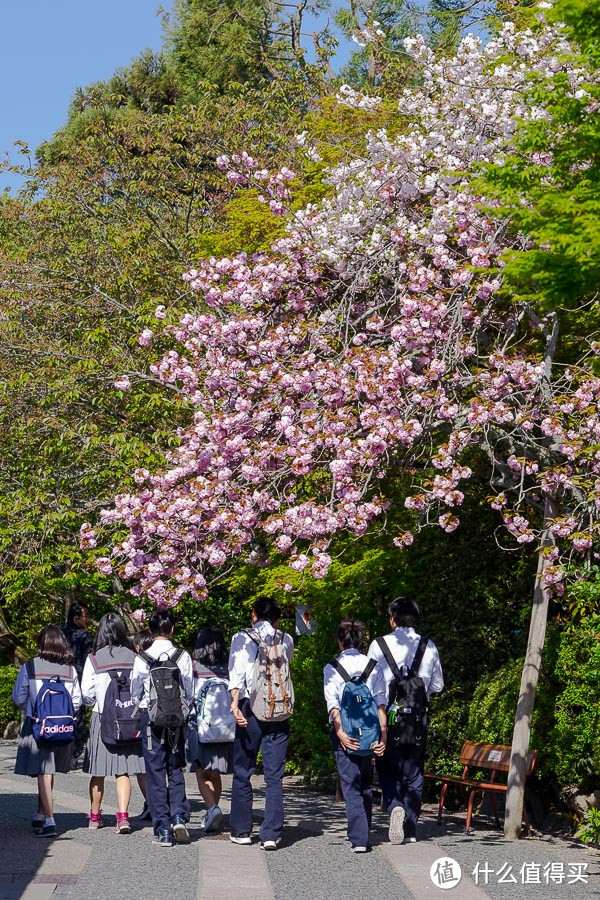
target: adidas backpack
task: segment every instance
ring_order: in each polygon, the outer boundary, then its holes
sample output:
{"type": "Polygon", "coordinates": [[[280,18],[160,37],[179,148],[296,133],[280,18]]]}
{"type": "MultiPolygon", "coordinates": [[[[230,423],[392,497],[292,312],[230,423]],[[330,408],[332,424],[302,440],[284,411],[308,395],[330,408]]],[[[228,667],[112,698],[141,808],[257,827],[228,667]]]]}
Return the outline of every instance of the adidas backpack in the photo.
{"type": "Polygon", "coordinates": [[[373,752],[373,748],[380,740],[380,728],[376,703],[372,694],[366,683],[376,664],[376,660],[370,659],[362,674],[351,677],[338,660],[333,660],[330,664],[344,680],[345,684],[340,703],[340,714],[343,731],[350,737],[359,741],[359,747],[355,750],[347,750],[349,754],[360,756],[370,756],[373,752]]]}
{"type": "Polygon", "coordinates": [[[100,718],[101,738],[104,744],[110,747],[118,747],[124,744],[128,744],[141,740],[141,714],[137,705],[131,696],[131,672],[133,663],[124,663],[118,662],[102,663],[95,654],[90,654],[90,660],[96,673],[106,672],[110,677],[110,683],[105,694],[102,713],[100,718]]]}
{"type": "Polygon", "coordinates": [[[148,716],[151,726],[170,732],[177,732],[183,728],[189,713],[189,708],[186,700],[181,677],[181,672],[177,664],[184,651],[178,648],[171,657],[165,650],[157,659],[144,652],[139,655],[149,666],[148,716]]]}
{"type": "Polygon", "coordinates": [[[231,711],[231,698],[228,687],[228,680],[217,672],[209,669],[198,670],[194,668],[195,677],[207,678],[200,690],[196,700],[196,726],[199,743],[230,742],[234,740],[236,724],[235,719],[231,711]]]}
{"type": "Polygon", "coordinates": [[[391,684],[387,710],[388,726],[388,740],[392,740],[397,745],[418,745],[425,739],[427,727],[428,699],[424,682],[418,674],[428,642],[427,638],[421,636],[411,667],[404,665],[399,667],[385,639],[380,637],[377,642],[394,676],[391,684]]]}
{"type": "Polygon", "coordinates": [[[253,629],[245,629],[246,633],[257,645],[258,649],[252,672],[252,687],[250,695],[250,707],[256,718],[262,721],[274,722],[285,721],[292,715],[294,704],[294,690],[291,678],[289,662],[283,641],[283,632],[277,630],[263,638],[253,629]]]}
{"type": "MultiPolygon", "coordinates": [[[[28,677],[32,679],[43,677],[43,683],[37,694],[32,714],[32,731],[34,739],[40,746],[49,748],[56,747],[73,742],[75,733],[75,714],[71,695],[59,674],[44,677],[35,673],[33,660],[29,660],[27,664],[28,677]]],[[[70,666],[68,679],[72,681],[75,676],[70,666]]]]}

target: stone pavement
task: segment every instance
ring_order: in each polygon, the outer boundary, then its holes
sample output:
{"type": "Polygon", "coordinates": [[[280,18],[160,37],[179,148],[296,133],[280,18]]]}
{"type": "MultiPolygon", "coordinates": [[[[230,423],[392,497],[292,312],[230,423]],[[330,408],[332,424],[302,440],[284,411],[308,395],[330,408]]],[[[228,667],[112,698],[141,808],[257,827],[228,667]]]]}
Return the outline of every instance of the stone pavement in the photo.
{"type": "MultiPolygon", "coordinates": [[[[80,771],[56,778],[55,792],[56,818],[59,836],[53,840],[37,838],[29,828],[37,794],[34,780],[12,775],[16,743],[0,741],[0,900],[41,900],[64,897],[80,900],[307,900],[433,900],[449,887],[459,900],[534,900],[548,897],[569,900],[600,899],[600,853],[562,839],[539,837],[510,843],[486,823],[477,822],[475,835],[464,836],[464,816],[450,816],[438,828],[433,807],[425,808],[417,845],[391,846],[387,841],[387,815],[375,812],[371,853],[353,855],[345,838],[344,809],[332,797],[307,790],[296,779],[286,779],[285,791],[287,823],[281,845],[277,853],[264,853],[256,844],[249,848],[230,844],[227,833],[203,838],[198,827],[203,808],[193,776],[188,776],[188,792],[192,802],[191,845],[166,849],[153,846],[151,828],[145,823],[129,835],[117,835],[113,830],[115,807],[114,779],[108,779],[103,813],[109,826],[99,831],[87,830],[87,777],[80,771]],[[429,877],[432,865],[445,857],[455,862],[435,865],[436,883],[429,877]],[[462,868],[462,878],[457,885],[458,865],[462,868]],[[479,886],[472,872],[478,871],[479,886]]],[[[255,818],[259,822],[264,801],[263,781],[255,778],[255,818]]],[[[131,815],[141,810],[142,799],[134,783],[131,815]]],[[[223,808],[228,811],[230,779],[224,779],[226,787],[223,808]]]]}

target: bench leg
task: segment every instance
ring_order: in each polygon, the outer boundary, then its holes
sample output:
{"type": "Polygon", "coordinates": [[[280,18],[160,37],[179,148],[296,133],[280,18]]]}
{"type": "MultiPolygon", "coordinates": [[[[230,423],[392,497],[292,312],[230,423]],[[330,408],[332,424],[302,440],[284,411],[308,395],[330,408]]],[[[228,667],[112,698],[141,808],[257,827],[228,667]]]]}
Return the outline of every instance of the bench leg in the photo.
{"type": "Polygon", "coordinates": [[[492,806],[494,816],[497,827],[501,828],[502,826],[499,818],[497,804],[497,798],[494,793],[490,793],[490,798],[492,806]]]}
{"type": "Polygon", "coordinates": [[[449,783],[445,782],[442,787],[440,797],[437,820],[437,824],[441,826],[442,820],[442,816],[444,805],[448,784],[449,783]]]}
{"type": "Polygon", "coordinates": [[[471,831],[471,824],[473,812],[475,797],[478,789],[473,789],[469,794],[466,823],[465,832],[468,833],[471,831]]]}

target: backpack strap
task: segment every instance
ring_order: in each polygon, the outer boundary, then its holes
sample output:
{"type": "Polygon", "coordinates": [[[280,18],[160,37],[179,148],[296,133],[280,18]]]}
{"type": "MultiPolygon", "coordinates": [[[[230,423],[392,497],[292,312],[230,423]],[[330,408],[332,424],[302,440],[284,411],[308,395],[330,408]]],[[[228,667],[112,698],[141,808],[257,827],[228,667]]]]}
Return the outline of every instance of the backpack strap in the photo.
{"type": "Polygon", "coordinates": [[[345,669],[337,659],[333,659],[329,664],[338,672],[338,674],[342,677],[347,684],[351,679],[349,675],[345,669]]]}
{"type": "Polygon", "coordinates": [[[256,630],[252,628],[247,628],[243,630],[252,640],[255,643],[260,647],[263,642],[262,639],[256,630]]]}
{"type": "Polygon", "coordinates": [[[365,668],[359,679],[360,683],[366,683],[366,682],[370,676],[374,669],[377,664],[377,661],[373,659],[370,659],[365,668]]]}
{"type": "Polygon", "coordinates": [[[185,651],[181,648],[177,648],[176,651],[170,658],[173,662],[177,663],[182,656],[184,652],[185,651]]]}
{"type": "Polygon", "coordinates": [[[35,673],[34,662],[32,658],[27,660],[26,665],[26,669],[28,676],[29,680],[35,680],[35,673]]]}
{"type": "Polygon", "coordinates": [[[414,658],[409,671],[411,677],[412,677],[418,674],[428,643],[428,638],[421,636],[414,658]]]}
{"type": "Polygon", "coordinates": [[[156,661],[154,657],[150,656],[146,651],[143,651],[143,652],[139,654],[140,658],[148,665],[150,666],[156,661]]]}
{"type": "Polygon", "coordinates": [[[394,657],[384,637],[377,637],[376,641],[384,656],[393,674],[396,679],[402,679],[402,674],[394,657]]]}

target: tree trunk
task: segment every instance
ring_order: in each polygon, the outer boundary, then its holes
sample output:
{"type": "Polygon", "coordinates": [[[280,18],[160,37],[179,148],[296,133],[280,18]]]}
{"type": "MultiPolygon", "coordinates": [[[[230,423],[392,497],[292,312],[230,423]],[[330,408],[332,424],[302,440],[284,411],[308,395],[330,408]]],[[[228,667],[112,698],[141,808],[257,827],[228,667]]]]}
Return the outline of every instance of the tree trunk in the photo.
{"type": "Polygon", "coordinates": [[[0,665],[7,663],[22,664],[28,657],[26,650],[19,645],[16,635],[13,633],[8,624],[3,610],[0,607],[0,665]]]}
{"type": "Polygon", "coordinates": [[[549,563],[541,549],[554,545],[554,537],[549,530],[550,521],[558,515],[558,505],[554,497],[546,496],[544,512],[544,523],[536,577],[527,650],[522,675],[519,698],[515,717],[506,801],[504,835],[507,840],[520,839],[525,786],[532,717],[545,637],[549,602],[549,595],[543,577],[549,563]]]}

